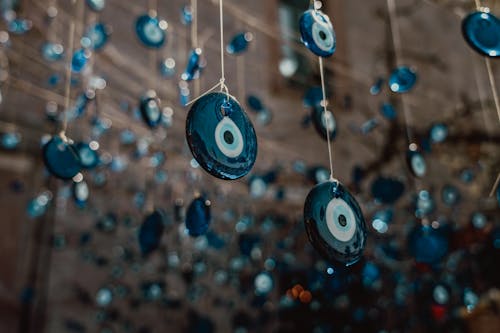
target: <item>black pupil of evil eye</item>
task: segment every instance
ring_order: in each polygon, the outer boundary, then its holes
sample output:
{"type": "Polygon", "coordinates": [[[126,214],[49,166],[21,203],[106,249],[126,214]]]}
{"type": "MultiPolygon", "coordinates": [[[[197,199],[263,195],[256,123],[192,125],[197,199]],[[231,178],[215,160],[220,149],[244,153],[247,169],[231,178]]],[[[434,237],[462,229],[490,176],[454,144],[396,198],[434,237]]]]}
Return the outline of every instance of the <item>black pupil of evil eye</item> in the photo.
{"type": "Polygon", "coordinates": [[[325,32],[324,31],[320,31],[319,34],[320,38],[323,40],[327,39],[325,38],[327,37],[325,32]]]}
{"type": "Polygon", "coordinates": [[[347,221],[346,218],[342,213],[340,216],[339,214],[338,220],[339,224],[343,227],[345,227],[347,225],[347,221]]]}
{"type": "Polygon", "coordinates": [[[229,131],[225,131],[223,135],[224,139],[225,140],[227,144],[232,144],[234,142],[234,138],[233,134],[229,131]]]}

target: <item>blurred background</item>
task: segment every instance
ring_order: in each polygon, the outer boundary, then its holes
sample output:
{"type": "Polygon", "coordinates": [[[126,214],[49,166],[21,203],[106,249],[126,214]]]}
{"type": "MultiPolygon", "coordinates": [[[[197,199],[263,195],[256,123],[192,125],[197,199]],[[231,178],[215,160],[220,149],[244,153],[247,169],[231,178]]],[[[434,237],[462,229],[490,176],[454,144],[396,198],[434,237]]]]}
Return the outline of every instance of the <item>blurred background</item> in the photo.
{"type": "MultiPolygon", "coordinates": [[[[0,332],[381,332],[498,332],[500,328],[500,192],[494,185],[500,170],[500,127],[484,57],[470,48],[462,37],[461,20],[476,7],[472,0],[396,0],[396,10],[390,16],[386,0],[324,0],[322,10],[330,16],[337,36],[337,53],[324,61],[329,108],[336,118],[333,145],[334,176],[350,190],[361,206],[367,224],[368,240],[363,259],[347,269],[334,267],[318,255],[307,239],[302,216],[305,197],[315,184],[328,179],[328,154],[317,112],[321,96],[318,60],[300,41],[298,21],[309,0],[224,0],[224,43],[227,86],[246,111],[256,130],[259,148],[256,164],[249,175],[236,181],[223,181],[210,176],[193,159],[185,140],[186,103],[220,81],[219,20],[218,0],[123,1],[117,0],[2,0],[0,31],[0,332]],[[42,158],[42,145],[60,131],[65,112],[68,120],[67,136],[98,154],[98,161],[67,182],[50,175],[42,158]],[[136,19],[154,10],[166,31],[166,42],[159,48],[147,48],[136,35],[136,19]],[[185,217],[191,201],[201,195],[210,202],[211,222],[206,234],[192,238],[186,230],[185,217]],[[151,130],[140,116],[139,102],[151,88],[161,100],[162,118],[160,126],[151,130]],[[391,92],[387,83],[391,73],[399,64],[411,67],[418,75],[414,88],[404,95],[391,92]],[[424,177],[414,177],[405,161],[409,143],[418,143],[428,168],[424,177]],[[184,74],[193,48],[202,48],[201,69],[191,81],[184,74]],[[151,227],[144,223],[155,210],[161,217],[147,241],[139,236],[151,227]],[[72,61],[69,107],[65,110],[66,70],[72,61]],[[400,33],[400,43],[394,41],[391,25],[400,33]],[[72,21],[75,27],[73,49],[70,34],[72,21]]],[[[496,15],[500,14],[500,1],[482,1],[496,15]]],[[[493,79],[500,79],[498,62],[491,59],[493,79]]]]}

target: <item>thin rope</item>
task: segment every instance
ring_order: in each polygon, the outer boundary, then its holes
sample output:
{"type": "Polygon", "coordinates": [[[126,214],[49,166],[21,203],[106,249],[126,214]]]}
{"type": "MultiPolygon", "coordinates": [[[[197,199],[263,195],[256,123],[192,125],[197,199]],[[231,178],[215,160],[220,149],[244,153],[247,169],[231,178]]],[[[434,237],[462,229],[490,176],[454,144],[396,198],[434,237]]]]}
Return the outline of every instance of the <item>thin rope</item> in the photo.
{"type": "MultiPolygon", "coordinates": [[[[223,18],[223,0],[219,0],[219,5],[220,25],[220,47],[221,67],[221,76],[220,80],[221,86],[221,90],[222,92],[225,86],[225,74],[224,53],[224,39],[223,18]]],[[[226,94],[227,92],[227,86],[226,88],[226,94]]]]}
{"type": "Polygon", "coordinates": [[[481,7],[481,5],[480,0],[475,0],[475,4],[477,9],[479,10],[481,7]]]}
{"type": "MultiPolygon", "coordinates": [[[[402,54],[402,48],[401,39],[398,22],[396,9],[396,5],[394,0],[387,0],[387,3],[392,40],[393,40],[394,52],[397,67],[401,64],[402,54]]],[[[411,124],[411,118],[408,112],[406,103],[404,93],[400,94],[401,102],[404,116],[406,136],[407,136],[407,143],[409,144],[413,142],[413,134],[410,126],[411,124]]]]}
{"type": "Polygon", "coordinates": [[[500,105],[499,98],[497,92],[496,84],[491,65],[491,62],[489,58],[485,58],[485,62],[488,74],[489,80],[490,85],[496,109],[499,122],[500,122],[500,105]]]}
{"type": "Polygon", "coordinates": [[[329,129],[329,119],[327,116],[327,108],[326,93],[324,75],[323,61],[322,57],[317,57],[319,58],[319,62],[321,79],[322,94],[323,100],[322,99],[323,108],[323,115],[325,122],[326,131],[327,137],[327,143],[329,159],[330,173],[330,180],[333,180],[333,167],[332,156],[331,143],[329,129]]]}
{"type": "Polygon", "coordinates": [[[74,40],[75,24],[72,20],[70,24],[69,35],[69,46],[68,50],[69,60],[66,69],[66,73],[65,96],[65,100],[63,114],[63,122],[62,129],[60,135],[63,140],[67,140],[66,134],[68,123],[68,117],[67,115],[69,107],[70,101],[71,79],[71,70],[72,56],[74,44],[74,40]]]}
{"type": "Polygon", "coordinates": [[[489,197],[492,197],[493,196],[495,191],[499,185],[500,181],[500,172],[497,176],[496,180],[493,186],[489,195],[489,197]]]}
{"type": "Polygon", "coordinates": [[[197,0],[191,0],[191,10],[192,18],[191,35],[192,47],[196,49],[199,45],[198,44],[198,11],[197,0]]]}

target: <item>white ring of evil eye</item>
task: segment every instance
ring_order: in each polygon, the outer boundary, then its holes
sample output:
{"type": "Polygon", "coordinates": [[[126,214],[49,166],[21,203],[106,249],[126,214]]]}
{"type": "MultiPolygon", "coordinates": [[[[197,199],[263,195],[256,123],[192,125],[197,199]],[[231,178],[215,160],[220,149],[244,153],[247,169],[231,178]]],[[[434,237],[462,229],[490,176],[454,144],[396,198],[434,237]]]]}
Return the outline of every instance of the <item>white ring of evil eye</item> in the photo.
{"type": "Polygon", "coordinates": [[[80,201],[85,201],[88,199],[89,195],[89,189],[87,183],[82,181],[83,182],[78,183],[75,185],[76,189],[75,190],[75,194],[76,198],[80,201]]]}
{"type": "Polygon", "coordinates": [[[355,218],[354,214],[350,206],[343,200],[339,198],[333,198],[328,204],[326,210],[326,221],[328,229],[332,236],[336,239],[342,242],[346,242],[350,241],[353,237],[356,231],[355,218]],[[341,224],[342,220],[345,226],[341,224]]]}
{"type": "Polygon", "coordinates": [[[332,113],[331,111],[326,111],[326,117],[324,111],[321,116],[321,120],[323,127],[329,131],[329,132],[333,132],[336,127],[336,123],[332,113]],[[328,127],[327,129],[326,123],[326,119],[328,122],[328,127]]]}
{"type": "Polygon", "coordinates": [[[149,117],[152,122],[154,122],[158,121],[161,115],[161,114],[157,101],[153,99],[151,99],[147,104],[147,108],[146,110],[149,117]]]}
{"type": "Polygon", "coordinates": [[[332,31],[326,23],[322,22],[320,18],[316,17],[316,15],[313,15],[315,21],[312,26],[312,36],[315,43],[317,47],[326,52],[331,51],[334,46],[335,42],[335,38],[332,31]],[[319,34],[324,33],[324,38],[319,34]]]}
{"type": "Polygon", "coordinates": [[[419,154],[414,154],[411,158],[411,166],[416,175],[420,177],[424,175],[426,171],[426,165],[425,161],[421,155],[419,154]]]}
{"type": "Polygon", "coordinates": [[[162,40],[163,36],[162,32],[163,32],[159,26],[153,22],[147,21],[143,27],[144,35],[148,38],[150,42],[154,43],[158,43],[162,40]]]}
{"type": "Polygon", "coordinates": [[[226,115],[217,125],[215,131],[215,139],[217,146],[223,154],[228,157],[233,158],[238,157],[242,153],[244,145],[243,137],[236,123],[228,117],[226,115]],[[226,133],[229,133],[232,140],[232,142],[227,142],[225,137],[226,133]]]}

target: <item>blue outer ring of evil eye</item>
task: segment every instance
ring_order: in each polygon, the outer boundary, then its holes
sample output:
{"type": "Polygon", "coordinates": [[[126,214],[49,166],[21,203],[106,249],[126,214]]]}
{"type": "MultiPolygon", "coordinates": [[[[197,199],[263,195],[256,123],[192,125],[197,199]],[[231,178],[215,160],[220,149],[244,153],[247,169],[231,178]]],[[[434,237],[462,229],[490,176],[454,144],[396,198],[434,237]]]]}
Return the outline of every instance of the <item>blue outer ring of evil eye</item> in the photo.
{"type": "Polygon", "coordinates": [[[141,116],[146,125],[151,128],[155,128],[159,126],[162,121],[162,112],[159,99],[155,96],[148,96],[141,98],[139,108],[141,116]],[[148,111],[150,101],[151,102],[155,102],[158,108],[159,115],[157,119],[153,119],[148,111]]]}
{"type": "Polygon", "coordinates": [[[418,150],[411,150],[409,149],[406,154],[406,161],[409,169],[414,176],[417,177],[422,178],[420,177],[426,176],[425,175],[427,171],[427,167],[425,159],[422,153],[418,150]],[[423,167],[424,169],[420,171],[415,169],[413,162],[414,159],[420,159],[424,162],[423,167]]]}
{"type": "Polygon", "coordinates": [[[325,57],[329,57],[333,55],[336,49],[336,37],[334,29],[332,24],[328,16],[319,10],[309,9],[302,14],[299,21],[301,37],[303,42],[307,48],[317,56],[325,57]],[[333,38],[333,42],[331,47],[327,50],[320,48],[315,41],[313,34],[313,28],[314,24],[320,24],[330,32],[333,38]]]}
{"type": "Polygon", "coordinates": [[[65,142],[60,136],[54,136],[43,146],[42,153],[44,162],[47,169],[51,174],[60,179],[67,180],[72,178],[79,173],[81,169],[80,160],[76,148],[70,143],[65,142]]]}
{"type": "Polygon", "coordinates": [[[483,56],[494,57],[500,57],[500,20],[494,15],[488,12],[477,11],[469,14],[462,20],[462,33],[464,38],[471,48],[472,48],[483,56]]]}
{"type": "Polygon", "coordinates": [[[75,150],[77,151],[79,158],[81,167],[88,170],[93,169],[98,166],[98,165],[100,161],[99,155],[97,151],[92,149],[91,148],[88,143],[82,142],[80,142],[75,145],[75,150]]]}
{"type": "Polygon", "coordinates": [[[108,27],[102,23],[96,23],[88,28],[86,33],[85,36],[89,38],[91,40],[92,44],[92,48],[97,51],[103,48],[108,41],[110,35],[110,31],[108,27]],[[93,36],[96,38],[91,38],[93,36]]]}
{"type": "Polygon", "coordinates": [[[366,243],[367,232],[366,231],[366,224],[361,210],[356,200],[348,191],[345,187],[336,180],[330,180],[315,186],[309,193],[306,199],[304,207],[304,220],[306,232],[311,243],[318,253],[336,267],[343,267],[351,265],[357,262],[362,256],[366,243]],[[341,240],[330,233],[327,223],[327,217],[328,205],[334,199],[339,199],[345,203],[350,209],[354,218],[353,225],[355,229],[352,236],[349,240],[341,240]]]}
{"type": "MultiPolygon", "coordinates": [[[[327,131],[326,124],[324,118],[324,107],[320,106],[313,107],[312,116],[313,124],[316,130],[324,140],[327,140],[327,131]]],[[[330,141],[335,138],[337,134],[337,123],[332,111],[326,110],[331,113],[332,119],[329,120],[330,123],[333,119],[333,130],[329,132],[330,141]]]]}
{"type": "Polygon", "coordinates": [[[160,22],[157,17],[154,17],[146,14],[141,16],[137,19],[135,27],[137,35],[139,39],[145,46],[153,48],[159,48],[163,46],[165,42],[166,38],[166,34],[165,29],[160,26],[160,22]],[[144,30],[148,24],[154,24],[161,34],[160,40],[152,40],[150,36],[148,36],[146,31],[144,30]]]}
{"type": "Polygon", "coordinates": [[[220,179],[233,180],[243,177],[252,169],[256,159],[258,146],[255,131],[252,124],[243,110],[238,101],[231,97],[227,101],[227,94],[220,92],[214,92],[206,95],[197,100],[192,106],[187,116],[186,123],[186,138],[190,149],[194,157],[203,169],[212,175],[220,179]],[[215,137],[216,127],[224,118],[221,111],[223,103],[229,103],[231,112],[226,116],[237,126],[241,134],[241,139],[243,140],[241,153],[235,157],[229,157],[222,152],[217,145],[215,137]]]}

